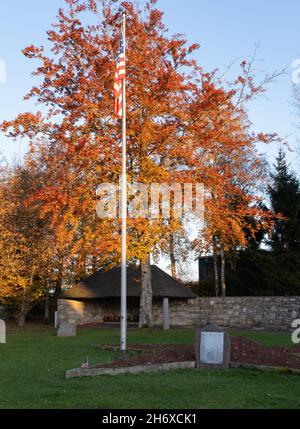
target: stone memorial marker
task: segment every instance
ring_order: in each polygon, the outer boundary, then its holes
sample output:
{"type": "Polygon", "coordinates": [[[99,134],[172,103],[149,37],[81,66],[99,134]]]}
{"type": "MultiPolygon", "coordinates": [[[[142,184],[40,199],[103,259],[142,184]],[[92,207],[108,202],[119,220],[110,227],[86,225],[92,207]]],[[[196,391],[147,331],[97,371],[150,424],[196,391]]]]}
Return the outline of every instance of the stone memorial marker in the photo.
{"type": "Polygon", "coordinates": [[[57,332],[57,336],[60,337],[75,337],[77,333],[76,325],[72,323],[62,322],[64,323],[59,324],[57,332]]]}
{"type": "Polygon", "coordinates": [[[0,343],[5,344],[6,342],[6,325],[4,321],[0,319],[0,343]]]}
{"type": "Polygon", "coordinates": [[[229,367],[230,355],[230,340],[229,335],[217,326],[213,324],[209,324],[204,328],[199,328],[196,333],[196,362],[197,368],[219,368],[223,369],[229,367]]]}
{"type": "Polygon", "coordinates": [[[54,327],[57,328],[58,328],[58,313],[56,310],[54,313],[54,327]]]}

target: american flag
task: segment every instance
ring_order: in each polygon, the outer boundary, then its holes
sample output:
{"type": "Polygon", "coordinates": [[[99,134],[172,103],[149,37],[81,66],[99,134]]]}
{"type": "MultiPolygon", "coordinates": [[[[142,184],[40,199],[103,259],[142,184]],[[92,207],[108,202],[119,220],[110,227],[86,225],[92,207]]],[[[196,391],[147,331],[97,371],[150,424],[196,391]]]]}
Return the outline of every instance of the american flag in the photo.
{"type": "Polygon", "coordinates": [[[117,64],[117,66],[114,83],[115,106],[115,112],[117,116],[121,118],[123,113],[123,96],[122,91],[123,85],[122,85],[126,75],[125,60],[125,55],[123,35],[121,33],[120,38],[120,52],[117,64]]]}
{"type": "Polygon", "coordinates": [[[89,368],[89,360],[87,355],[86,358],[82,365],[81,364],[81,368],[89,368]]]}

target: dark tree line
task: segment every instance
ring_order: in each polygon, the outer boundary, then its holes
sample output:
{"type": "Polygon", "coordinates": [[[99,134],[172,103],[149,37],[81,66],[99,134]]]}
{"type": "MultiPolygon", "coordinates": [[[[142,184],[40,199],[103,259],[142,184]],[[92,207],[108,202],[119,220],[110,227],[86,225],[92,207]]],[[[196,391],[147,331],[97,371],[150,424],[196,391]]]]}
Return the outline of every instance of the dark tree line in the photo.
{"type": "Polygon", "coordinates": [[[300,291],[300,184],[296,174],[287,162],[285,153],[281,148],[270,176],[270,184],[267,190],[270,208],[277,214],[282,215],[274,220],[274,227],[271,235],[267,235],[261,230],[255,237],[249,236],[249,245],[246,250],[238,252],[227,274],[228,294],[233,295],[298,295],[300,291]]]}

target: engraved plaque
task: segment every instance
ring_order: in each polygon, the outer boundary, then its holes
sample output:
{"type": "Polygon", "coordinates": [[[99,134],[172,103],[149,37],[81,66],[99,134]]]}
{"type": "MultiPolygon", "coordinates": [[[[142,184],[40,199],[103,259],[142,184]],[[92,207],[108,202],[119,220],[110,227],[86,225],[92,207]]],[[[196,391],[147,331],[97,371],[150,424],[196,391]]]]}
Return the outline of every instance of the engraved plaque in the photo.
{"type": "Polygon", "coordinates": [[[200,353],[200,362],[204,364],[210,364],[219,365],[223,364],[224,360],[224,332],[201,332],[200,353]]]}

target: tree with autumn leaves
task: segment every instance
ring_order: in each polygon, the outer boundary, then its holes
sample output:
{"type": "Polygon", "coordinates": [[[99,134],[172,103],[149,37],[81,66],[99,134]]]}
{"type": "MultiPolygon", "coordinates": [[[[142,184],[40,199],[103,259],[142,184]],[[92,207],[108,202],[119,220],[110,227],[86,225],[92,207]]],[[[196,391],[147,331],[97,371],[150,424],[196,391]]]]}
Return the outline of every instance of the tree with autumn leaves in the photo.
{"type": "Polygon", "coordinates": [[[40,181],[37,173],[19,166],[2,171],[0,190],[1,201],[0,218],[0,280],[1,284],[0,293],[0,304],[8,304],[13,307],[13,311],[16,312],[19,326],[23,326],[28,312],[40,297],[44,295],[51,270],[51,262],[52,254],[49,242],[51,236],[48,219],[41,217],[41,212],[37,204],[28,204],[28,198],[35,192],[40,181]]]}
{"type": "MultiPolygon", "coordinates": [[[[171,183],[204,183],[206,190],[206,219],[203,237],[193,244],[199,249],[223,253],[233,246],[247,246],[245,229],[250,226],[249,218],[260,218],[266,228],[270,228],[269,215],[259,209],[257,195],[242,186],[244,182],[250,183],[259,169],[253,168],[261,162],[254,149],[256,141],[268,142],[276,139],[275,135],[252,135],[245,108],[246,103],[265,89],[263,84],[255,85],[250,63],[242,62],[240,76],[230,84],[226,84],[213,73],[204,72],[192,56],[198,45],[188,45],[183,35],[170,36],[163,22],[163,13],[156,8],[156,0],[149,0],[141,11],[134,1],[105,0],[66,0],[65,8],[60,10],[56,22],[48,33],[51,51],[47,53],[43,47],[30,46],[23,50],[26,57],[40,63],[34,73],[40,81],[25,98],[34,98],[41,107],[40,111],[21,114],[13,120],[4,122],[1,129],[14,139],[27,138],[30,143],[30,150],[25,163],[27,169],[44,173],[41,186],[28,196],[27,204],[39,207],[42,218],[47,220],[53,239],[52,257],[58,292],[69,275],[75,280],[102,267],[110,267],[120,263],[120,219],[98,219],[96,213],[96,189],[100,183],[118,184],[121,173],[121,146],[120,123],[114,114],[113,83],[119,39],[121,16],[125,10],[127,18],[127,112],[128,181],[133,184],[171,183]]],[[[140,261],[141,275],[140,326],[152,326],[152,298],[150,256],[168,248],[173,256],[172,239],[184,233],[184,217],[179,221],[141,218],[128,221],[128,246],[129,262],[140,261]]]]}

